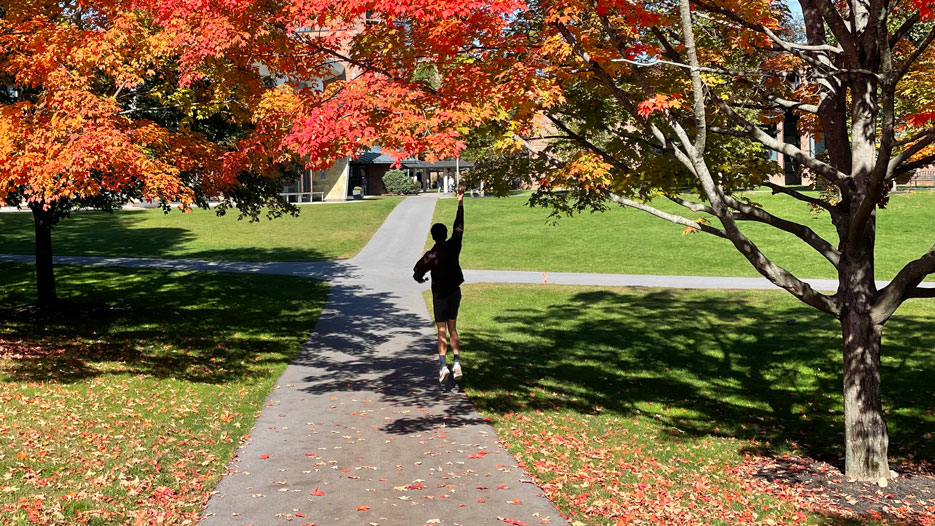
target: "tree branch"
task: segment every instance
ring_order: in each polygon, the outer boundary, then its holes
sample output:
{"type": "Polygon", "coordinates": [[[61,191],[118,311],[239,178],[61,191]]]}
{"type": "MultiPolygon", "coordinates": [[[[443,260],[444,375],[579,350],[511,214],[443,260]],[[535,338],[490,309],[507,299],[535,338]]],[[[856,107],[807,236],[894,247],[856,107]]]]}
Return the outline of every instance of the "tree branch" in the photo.
{"type": "Polygon", "coordinates": [[[828,260],[836,269],[840,261],[841,253],[833,247],[830,243],[806,226],[773,215],[761,208],[749,205],[728,196],[727,201],[728,206],[740,212],[742,216],[737,218],[760,222],[789,233],[799,238],[828,260]]]}
{"type": "Polygon", "coordinates": [[[896,72],[894,81],[898,82],[900,80],[911,70],[912,66],[931,44],[935,38],[935,28],[933,28],[927,35],[923,41],[902,64],[897,72],[896,72]]]}
{"type": "Polygon", "coordinates": [[[667,213],[645,204],[611,193],[610,196],[611,200],[623,206],[640,210],[670,222],[691,228],[726,239],[727,237],[723,231],[712,226],[701,223],[673,214],[667,213]]]}
{"type": "Polygon", "coordinates": [[[799,148],[774,138],[734,112],[720,97],[713,96],[715,103],[731,117],[743,129],[739,130],[726,129],[713,126],[708,129],[715,133],[750,139],[760,143],[770,149],[790,156],[812,170],[823,175],[836,182],[842,182],[847,176],[839,172],[832,167],[807,154],[799,148]]]}
{"type": "Polygon", "coordinates": [[[822,200],[810,197],[785,186],[766,181],[767,182],[761,183],[772,190],[772,194],[782,193],[800,201],[822,208],[830,212],[833,212],[833,206],[830,204],[822,200]]]}
{"type": "Polygon", "coordinates": [[[624,164],[601,148],[596,145],[585,137],[572,130],[563,122],[552,115],[547,115],[548,119],[572,139],[597,154],[607,163],[625,172],[631,172],[630,167],[624,164]]]}
{"type": "Polygon", "coordinates": [[[879,291],[871,309],[871,315],[874,319],[874,323],[881,324],[888,320],[903,301],[911,297],[922,297],[913,295],[919,293],[918,286],[926,276],[935,272],[935,245],[926,254],[904,266],[897,274],[890,283],[879,291]]]}

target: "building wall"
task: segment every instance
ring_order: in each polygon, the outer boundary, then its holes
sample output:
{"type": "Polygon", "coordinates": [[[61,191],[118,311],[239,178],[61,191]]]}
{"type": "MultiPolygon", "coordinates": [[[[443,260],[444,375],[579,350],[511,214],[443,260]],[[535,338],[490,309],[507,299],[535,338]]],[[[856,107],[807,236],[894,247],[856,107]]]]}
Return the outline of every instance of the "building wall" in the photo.
{"type": "Polygon", "coordinates": [[[381,195],[386,193],[386,189],[382,179],[386,172],[391,169],[391,165],[377,164],[367,166],[367,176],[368,180],[367,193],[369,195],[381,195]]]}
{"type": "Polygon", "coordinates": [[[313,182],[315,192],[324,192],[324,201],[344,201],[347,197],[347,188],[348,170],[349,164],[347,159],[340,159],[333,165],[323,172],[318,172],[313,182]]]}

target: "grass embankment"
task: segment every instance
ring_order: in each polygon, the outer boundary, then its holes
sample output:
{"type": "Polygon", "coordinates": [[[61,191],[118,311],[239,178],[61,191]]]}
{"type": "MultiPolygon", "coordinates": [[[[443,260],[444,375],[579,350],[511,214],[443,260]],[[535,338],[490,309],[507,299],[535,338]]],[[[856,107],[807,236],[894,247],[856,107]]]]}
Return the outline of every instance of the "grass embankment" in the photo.
{"type": "Polygon", "coordinates": [[[171,524],[196,521],[208,491],[213,489],[243,436],[250,430],[268,392],[315,324],[327,296],[327,285],[313,280],[289,277],[212,273],[139,271],[61,266],[57,268],[59,299],[73,302],[73,314],[39,322],[11,307],[33,301],[33,273],[30,265],[0,264],[5,279],[0,284],[0,505],[0,524],[15,524],[171,524]],[[81,305],[102,306],[107,302],[109,309],[84,310],[81,305]]]}
{"type": "MultiPolygon", "coordinates": [[[[526,206],[529,196],[519,195],[508,198],[466,199],[466,233],[461,260],[463,268],[679,275],[759,276],[753,268],[728,241],[701,233],[683,235],[683,228],[639,211],[615,206],[603,213],[560,218],[556,227],[546,224],[548,210],[526,206]]],[[[935,241],[928,227],[935,218],[935,192],[921,191],[891,196],[889,207],[878,214],[877,279],[890,280],[901,266],[925,253],[935,241]]],[[[765,225],[743,223],[744,232],[776,263],[805,278],[834,278],[836,273],[829,263],[797,238],[765,225]]],[[[812,218],[808,205],[787,196],[756,192],[746,195],[781,217],[802,222],[835,244],[836,239],[827,212],[812,218]]],[[[444,198],[436,208],[434,221],[451,225],[455,215],[456,201],[444,198]]],[[[685,210],[666,202],[656,202],[656,206],[668,211],[681,213],[685,210]]],[[[704,215],[689,212],[686,217],[696,219],[704,215]]]]}
{"type": "MultiPolygon", "coordinates": [[[[398,197],[379,197],[360,202],[301,206],[299,217],[284,216],[271,221],[264,218],[257,222],[238,221],[236,209],[219,218],[214,211],[197,209],[188,214],[175,210],[167,214],[155,209],[118,211],[113,214],[102,212],[76,212],[56,226],[53,232],[53,247],[56,255],[149,257],[252,261],[312,261],[348,258],[356,255],[371,238],[390,212],[404,198],[398,197]]],[[[32,254],[34,250],[34,235],[31,213],[0,213],[0,253],[15,254],[32,254]]]]}
{"type": "MultiPolygon", "coordinates": [[[[760,455],[793,454],[838,462],[844,445],[841,399],[840,333],[836,321],[803,305],[783,292],[691,291],[479,284],[466,286],[459,324],[465,367],[464,388],[481,412],[492,419],[500,437],[526,466],[565,515],[584,524],[614,525],[628,522],[662,524],[737,524],[744,523],[877,524],[844,518],[834,512],[809,512],[759,490],[743,472],[760,455]]],[[[884,336],[882,372],[893,466],[935,462],[935,389],[930,378],[935,366],[930,329],[935,317],[934,300],[907,302],[887,326],[884,336]]]]}

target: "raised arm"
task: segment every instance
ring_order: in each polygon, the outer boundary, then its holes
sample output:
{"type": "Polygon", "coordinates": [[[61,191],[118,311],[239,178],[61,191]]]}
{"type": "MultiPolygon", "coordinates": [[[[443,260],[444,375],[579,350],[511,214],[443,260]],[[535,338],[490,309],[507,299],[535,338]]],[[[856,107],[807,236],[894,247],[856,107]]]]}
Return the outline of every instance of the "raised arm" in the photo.
{"type": "Polygon", "coordinates": [[[453,226],[453,233],[452,237],[460,240],[463,234],[464,226],[464,216],[463,205],[464,191],[463,187],[459,187],[457,192],[458,206],[456,217],[453,226]]]}

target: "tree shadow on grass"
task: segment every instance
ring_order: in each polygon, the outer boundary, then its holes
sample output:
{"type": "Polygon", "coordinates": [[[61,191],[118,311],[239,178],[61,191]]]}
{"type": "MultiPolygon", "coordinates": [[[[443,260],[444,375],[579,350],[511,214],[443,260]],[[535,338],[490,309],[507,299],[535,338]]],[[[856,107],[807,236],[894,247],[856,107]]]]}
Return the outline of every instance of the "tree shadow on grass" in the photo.
{"type": "MultiPolygon", "coordinates": [[[[187,250],[181,255],[178,248],[197,241],[200,236],[194,231],[180,227],[143,226],[153,211],[118,211],[114,213],[91,211],[75,212],[56,226],[52,234],[54,254],[58,256],[71,255],[137,257],[242,261],[322,261],[334,258],[312,248],[281,247],[263,248],[249,245],[229,248],[194,250],[187,250]]],[[[32,215],[28,213],[5,213],[0,216],[0,254],[34,254],[34,235],[32,215]]],[[[211,221],[230,222],[230,218],[210,218],[211,221]]],[[[223,235],[224,229],[219,229],[219,235],[223,235]]]]}
{"type": "MultiPolygon", "coordinates": [[[[769,293],[676,293],[661,291],[622,293],[590,290],[542,307],[519,307],[493,314],[493,324],[465,330],[461,339],[477,358],[476,373],[467,378],[468,384],[481,392],[473,400],[481,409],[503,413],[525,409],[569,409],[589,414],[598,410],[624,415],[650,414],[674,434],[726,436],[758,440],[758,453],[768,454],[791,449],[839,465],[844,442],[841,394],[840,332],[836,320],[769,293]]],[[[933,409],[935,386],[930,380],[935,357],[920,349],[931,349],[931,318],[897,315],[885,330],[882,373],[890,436],[890,456],[900,460],[935,461],[935,443],[924,436],[935,428],[933,409]]]]}
{"type": "MultiPolygon", "coordinates": [[[[328,294],[326,285],[318,281],[291,277],[214,273],[148,271],[62,266],[58,269],[59,296],[75,309],[49,319],[28,320],[14,315],[9,307],[0,311],[0,321],[4,328],[0,333],[7,355],[23,342],[57,350],[52,354],[31,358],[27,356],[4,360],[3,375],[14,381],[75,382],[106,374],[131,374],[218,384],[248,376],[292,358],[314,324],[328,294]],[[82,304],[96,310],[95,316],[84,315],[82,304]],[[101,304],[118,307],[106,312],[100,310],[101,304]]],[[[1,264],[6,276],[4,284],[6,306],[30,299],[32,270],[28,265],[1,264]]]]}

